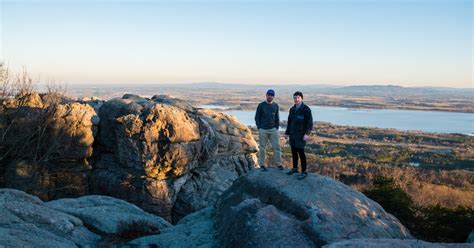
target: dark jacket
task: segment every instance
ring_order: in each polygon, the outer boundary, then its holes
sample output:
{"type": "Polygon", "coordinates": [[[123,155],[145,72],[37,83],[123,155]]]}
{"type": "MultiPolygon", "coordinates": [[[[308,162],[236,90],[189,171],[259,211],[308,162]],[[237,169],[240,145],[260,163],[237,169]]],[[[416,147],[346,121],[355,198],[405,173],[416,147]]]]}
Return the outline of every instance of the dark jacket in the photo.
{"type": "Polygon", "coordinates": [[[295,105],[289,111],[287,128],[285,134],[289,135],[289,143],[291,147],[302,148],[304,149],[306,143],[303,139],[304,134],[310,135],[313,126],[313,122],[311,110],[308,106],[303,103],[297,110],[295,105]]]}
{"type": "Polygon", "coordinates": [[[265,101],[258,105],[255,116],[255,120],[257,128],[267,129],[271,129],[274,128],[279,129],[279,106],[274,101],[270,104],[265,101]]]}

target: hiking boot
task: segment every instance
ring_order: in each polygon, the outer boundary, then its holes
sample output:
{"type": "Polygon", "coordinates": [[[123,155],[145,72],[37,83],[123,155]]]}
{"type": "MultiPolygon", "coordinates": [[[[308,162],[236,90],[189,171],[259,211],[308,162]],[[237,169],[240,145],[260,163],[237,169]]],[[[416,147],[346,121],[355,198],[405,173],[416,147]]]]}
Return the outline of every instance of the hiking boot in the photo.
{"type": "Polygon", "coordinates": [[[294,168],[292,169],[288,172],[285,174],[289,175],[293,175],[293,174],[298,172],[298,170],[294,168]]]}
{"type": "Polygon", "coordinates": [[[300,180],[304,179],[307,175],[307,173],[305,172],[303,172],[301,173],[300,174],[298,177],[298,180],[300,180]]]}
{"type": "Polygon", "coordinates": [[[282,165],[280,165],[277,167],[279,170],[283,170],[284,169],[282,165]]]}
{"type": "Polygon", "coordinates": [[[264,166],[259,167],[261,168],[261,171],[267,171],[268,169],[264,166]]]}

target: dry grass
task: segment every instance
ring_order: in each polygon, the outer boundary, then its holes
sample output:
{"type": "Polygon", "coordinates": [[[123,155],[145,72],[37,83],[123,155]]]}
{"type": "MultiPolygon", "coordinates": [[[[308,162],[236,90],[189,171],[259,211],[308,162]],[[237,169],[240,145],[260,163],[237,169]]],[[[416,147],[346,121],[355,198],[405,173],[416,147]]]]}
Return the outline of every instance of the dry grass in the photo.
{"type": "Polygon", "coordinates": [[[421,184],[409,185],[406,189],[408,193],[412,198],[416,204],[420,206],[436,205],[438,204],[450,208],[454,208],[460,205],[474,208],[474,190],[454,188],[443,185],[438,185],[425,183],[421,184]]]}

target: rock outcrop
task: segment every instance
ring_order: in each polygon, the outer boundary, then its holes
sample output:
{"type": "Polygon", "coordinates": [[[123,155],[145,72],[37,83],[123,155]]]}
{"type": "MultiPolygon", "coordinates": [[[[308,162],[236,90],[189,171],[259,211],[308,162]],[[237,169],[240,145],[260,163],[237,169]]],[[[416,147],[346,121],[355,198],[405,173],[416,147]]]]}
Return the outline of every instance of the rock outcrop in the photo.
{"type": "MultiPolygon", "coordinates": [[[[280,171],[264,172],[255,171],[237,180],[235,184],[222,195],[223,199],[217,203],[217,207],[209,207],[188,215],[173,226],[160,217],[149,214],[128,202],[110,197],[94,195],[43,202],[38,198],[14,189],[0,188],[0,247],[92,247],[112,245],[127,247],[163,247],[167,248],[200,247],[319,247],[325,243],[324,248],[354,247],[414,247],[465,248],[473,246],[469,243],[461,244],[432,243],[413,239],[397,221],[349,188],[337,186],[339,183],[323,177],[310,175],[307,181],[299,181],[285,175],[280,171]],[[143,236],[132,240],[121,238],[123,223],[136,223],[144,222],[157,228],[156,235],[143,236]],[[254,187],[263,191],[254,192],[246,183],[255,183],[255,178],[268,178],[262,183],[254,187]],[[221,220],[223,211],[229,213],[226,217],[236,217],[240,219],[221,220]],[[352,202],[353,206],[342,207],[334,204],[342,204],[352,202]],[[318,182],[323,182],[326,189],[316,188],[318,182]],[[292,190],[282,181],[286,181],[297,189],[292,190]],[[351,229],[362,230],[357,233],[346,233],[351,229]],[[281,207],[281,199],[288,203],[285,207],[281,207]],[[331,206],[331,214],[322,209],[331,206]],[[333,237],[333,241],[320,239],[325,237],[333,237]],[[307,213],[308,220],[299,219],[307,213]],[[313,192],[314,196],[299,193],[313,192]],[[229,236],[222,236],[222,230],[229,236]],[[247,195],[245,200],[241,200],[243,195],[247,195]],[[233,206],[228,209],[230,200],[233,206]],[[277,181],[273,185],[271,179],[277,181]],[[315,209],[317,214],[311,214],[315,209]],[[352,214],[353,218],[346,218],[352,214]],[[244,186],[241,190],[235,189],[244,186]]],[[[133,225],[134,229],[127,229],[127,232],[141,232],[140,226],[133,225]]]]}
{"type": "Polygon", "coordinates": [[[318,247],[335,244],[334,248],[343,246],[336,242],[348,240],[348,247],[362,247],[366,244],[370,247],[384,246],[383,240],[387,240],[387,247],[394,247],[399,244],[414,248],[413,244],[429,245],[430,243],[414,240],[407,229],[394,217],[383,210],[379,205],[353,189],[337,181],[322,176],[310,174],[305,180],[297,180],[296,176],[289,176],[280,170],[271,169],[265,172],[255,170],[237,179],[231,187],[222,194],[216,205],[186,216],[175,226],[161,230],[161,234],[143,237],[133,240],[129,244],[142,246],[155,245],[162,247],[318,247]],[[363,240],[360,246],[358,239],[363,240]],[[354,240],[354,246],[350,244],[354,240]]]}
{"type": "Polygon", "coordinates": [[[2,188],[0,191],[0,247],[26,247],[30,246],[41,247],[63,247],[94,246],[98,243],[101,237],[88,230],[80,219],[68,214],[50,208],[39,199],[37,197],[29,195],[19,190],[2,188]]]}
{"type": "Polygon", "coordinates": [[[377,204],[358,192],[334,180],[316,175],[310,175],[304,180],[297,180],[295,176],[288,176],[280,171],[271,169],[266,172],[254,171],[236,180],[233,186],[223,193],[215,207],[210,207],[184,217],[175,226],[163,229],[159,235],[146,236],[130,241],[127,245],[144,247],[155,245],[159,247],[278,247],[364,247],[431,247],[462,248],[473,247],[469,244],[456,244],[432,243],[414,239],[398,220],[386,212],[377,204]]]}
{"type": "Polygon", "coordinates": [[[247,176],[241,177],[222,195],[216,206],[216,224],[218,237],[224,247],[313,247],[331,243],[341,240],[363,238],[381,238],[404,239],[412,238],[409,232],[396,218],[384,211],[382,207],[359,192],[337,181],[318,175],[309,175],[305,180],[297,180],[295,176],[289,176],[277,170],[271,169],[265,172],[259,171],[250,172],[247,176]]]}
{"type": "Polygon", "coordinates": [[[214,204],[221,193],[229,187],[236,178],[254,168],[257,146],[248,128],[229,115],[208,110],[195,108],[185,101],[161,95],[157,95],[150,99],[131,94],[104,102],[97,99],[86,99],[74,101],[55,95],[41,95],[35,94],[25,96],[20,104],[14,101],[2,112],[0,128],[9,128],[4,143],[0,147],[1,153],[9,155],[0,161],[0,186],[20,189],[38,196],[44,200],[79,196],[93,193],[114,196],[136,204],[148,211],[176,221],[188,214],[214,204]],[[14,145],[26,143],[21,149],[8,149],[14,145]],[[12,115],[5,115],[9,111],[12,115]]]}
{"type": "Polygon", "coordinates": [[[110,100],[104,103],[98,112],[101,120],[100,127],[99,144],[91,182],[94,193],[111,195],[131,202],[150,212],[155,213],[168,219],[176,221],[188,214],[213,204],[221,193],[230,186],[237,177],[246,173],[254,167],[257,147],[249,129],[229,115],[208,110],[196,109],[181,100],[169,99],[164,96],[155,96],[150,100],[137,96],[128,94],[123,97],[110,100]]]}

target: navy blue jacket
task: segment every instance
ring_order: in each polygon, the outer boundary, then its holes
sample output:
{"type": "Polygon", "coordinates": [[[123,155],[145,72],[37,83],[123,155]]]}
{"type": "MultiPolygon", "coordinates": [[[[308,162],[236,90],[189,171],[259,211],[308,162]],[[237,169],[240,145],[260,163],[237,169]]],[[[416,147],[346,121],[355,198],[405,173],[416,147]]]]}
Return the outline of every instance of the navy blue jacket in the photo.
{"type": "Polygon", "coordinates": [[[300,107],[296,110],[296,104],[289,111],[287,128],[284,134],[291,135],[302,135],[307,134],[308,136],[311,132],[313,127],[313,120],[311,110],[308,106],[302,103],[300,107]]]}

